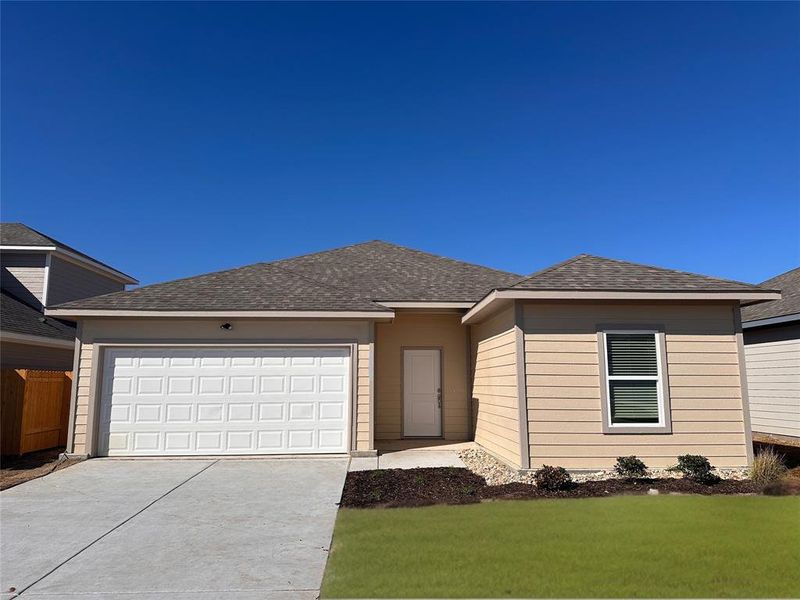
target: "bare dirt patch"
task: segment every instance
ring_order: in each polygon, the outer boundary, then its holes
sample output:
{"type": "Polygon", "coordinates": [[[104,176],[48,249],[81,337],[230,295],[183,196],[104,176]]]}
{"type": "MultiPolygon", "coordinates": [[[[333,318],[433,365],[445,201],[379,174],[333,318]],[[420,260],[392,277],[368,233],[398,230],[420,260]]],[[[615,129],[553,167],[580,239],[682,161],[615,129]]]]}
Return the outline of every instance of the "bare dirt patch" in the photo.
{"type": "Polygon", "coordinates": [[[59,459],[59,455],[63,452],[63,447],[31,453],[20,457],[3,456],[0,460],[0,490],[4,490],[70,466],[80,461],[82,459],[59,459]]]}
{"type": "Polygon", "coordinates": [[[636,480],[614,479],[576,483],[564,490],[548,491],[529,484],[521,483],[488,486],[483,478],[465,468],[440,468],[396,469],[352,472],[348,474],[340,506],[354,508],[391,507],[408,507],[441,504],[463,504],[476,503],[485,500],[508,500],[554,498],[606,497],[618,495],[645,495],[656,489],[659,494],[696,494],[709,495],[752,494],[760,492],[760,488],[750,481],[722,480],[712,484],[703,484],[681,478],[664,478],[636,480]]]}

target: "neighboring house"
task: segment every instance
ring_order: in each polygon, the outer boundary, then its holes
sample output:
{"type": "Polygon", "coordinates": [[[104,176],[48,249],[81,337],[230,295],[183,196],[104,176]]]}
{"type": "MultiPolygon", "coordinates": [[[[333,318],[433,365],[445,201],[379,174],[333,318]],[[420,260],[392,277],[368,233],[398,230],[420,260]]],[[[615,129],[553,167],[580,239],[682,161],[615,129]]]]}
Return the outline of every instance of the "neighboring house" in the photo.
{"type": "Polygon", "coordinates": [[[126,284],[138,283],[134,279],[66,245],[40,233],[21,223],[1,223],[0,228],[0,367],[7,368],[69,370],[73,368],[76,329],[73,323],[43,315],[44,306],[124,290],[126,284]]]}
{"type": "Polygon", "coordinates": [[[742,313],[751,419],[753,432],[777,438],[786,438],[795,443],[800,441],[800,267],[761,283],[763,287],[781,289],[782,299],[743,308],[742,313]]]}
{"type": "Polygon", "coordinates": [[[509,464],[524,469],[551,463],[573,469],[611,467],[617,456],[636,454],[653,467],[671,466],[680,453],[704,454],[718,467],[746,466],[752,454],[742,375],[740,304],[777,299],[781,294],[758,286],[586,255],[582,255],[526,277],[445,258],[383,242],[373,241],[300,257],[249,266],[68,303],[47,310],[47,314],[79,321],[80,369],[72,409],[69,451],[75,454],[127,456],[350,453],[373,454],[385,440],[418,439],[473,440],[509,464]]]}

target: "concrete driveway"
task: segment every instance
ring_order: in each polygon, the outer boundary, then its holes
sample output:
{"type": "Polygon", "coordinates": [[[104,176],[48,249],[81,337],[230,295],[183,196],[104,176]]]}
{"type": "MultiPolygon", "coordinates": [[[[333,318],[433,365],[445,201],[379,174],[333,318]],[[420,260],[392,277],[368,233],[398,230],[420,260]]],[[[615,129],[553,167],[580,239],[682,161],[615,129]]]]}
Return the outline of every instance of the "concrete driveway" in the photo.
{"type": "Polygon", "coordinates": [[[94,459],[0,493],[0,591],[2,598],[91,599],[119,598],[185,600],[191,598],[278,599],[318,597],[347,466],[347,459],[312,459],[134,460],[94,459]]]}

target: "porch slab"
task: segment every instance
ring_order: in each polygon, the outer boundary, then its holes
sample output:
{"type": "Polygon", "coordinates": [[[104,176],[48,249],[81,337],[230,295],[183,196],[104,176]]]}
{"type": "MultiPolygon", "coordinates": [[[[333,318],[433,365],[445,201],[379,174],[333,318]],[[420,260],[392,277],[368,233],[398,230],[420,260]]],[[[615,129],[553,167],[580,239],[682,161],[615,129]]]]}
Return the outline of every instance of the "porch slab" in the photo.
{"type": "Polygon", "coordinates": [[[465,463],[458,457],[458,451],[475,447],[475,442],[459,442],[455,443],[444,441],[397,440],[378,443],[378,457],[353,457],[350,462],[349,471],[356,471],[378,469],[401,469],[443,467],[453,467],[466,468],[465,463]]]}

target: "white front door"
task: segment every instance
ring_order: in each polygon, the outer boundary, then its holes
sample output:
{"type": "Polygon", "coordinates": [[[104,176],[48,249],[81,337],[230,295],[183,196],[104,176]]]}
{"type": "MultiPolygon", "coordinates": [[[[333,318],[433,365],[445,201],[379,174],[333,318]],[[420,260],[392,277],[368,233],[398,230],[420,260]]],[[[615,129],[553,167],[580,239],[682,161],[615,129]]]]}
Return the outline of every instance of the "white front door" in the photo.
{"type": "Polygon", "coordinates": [[[346,452],[350,399],[350,351],[342,347],[273,347],[239,348],[224,347],[180,348],[174,347],[110,348],[105,352],[99,421],[99,454],[113,456],[170,455],[307,454],[346,452]]]}
{"type": "Polygon", "coordinates": [[[441,382],[441,352],[437,349],[405,349],[403,355],[404,425],[404,437],[437,437],[442,435],[441,420],[441,401],[442,397],[441,382]]]}

